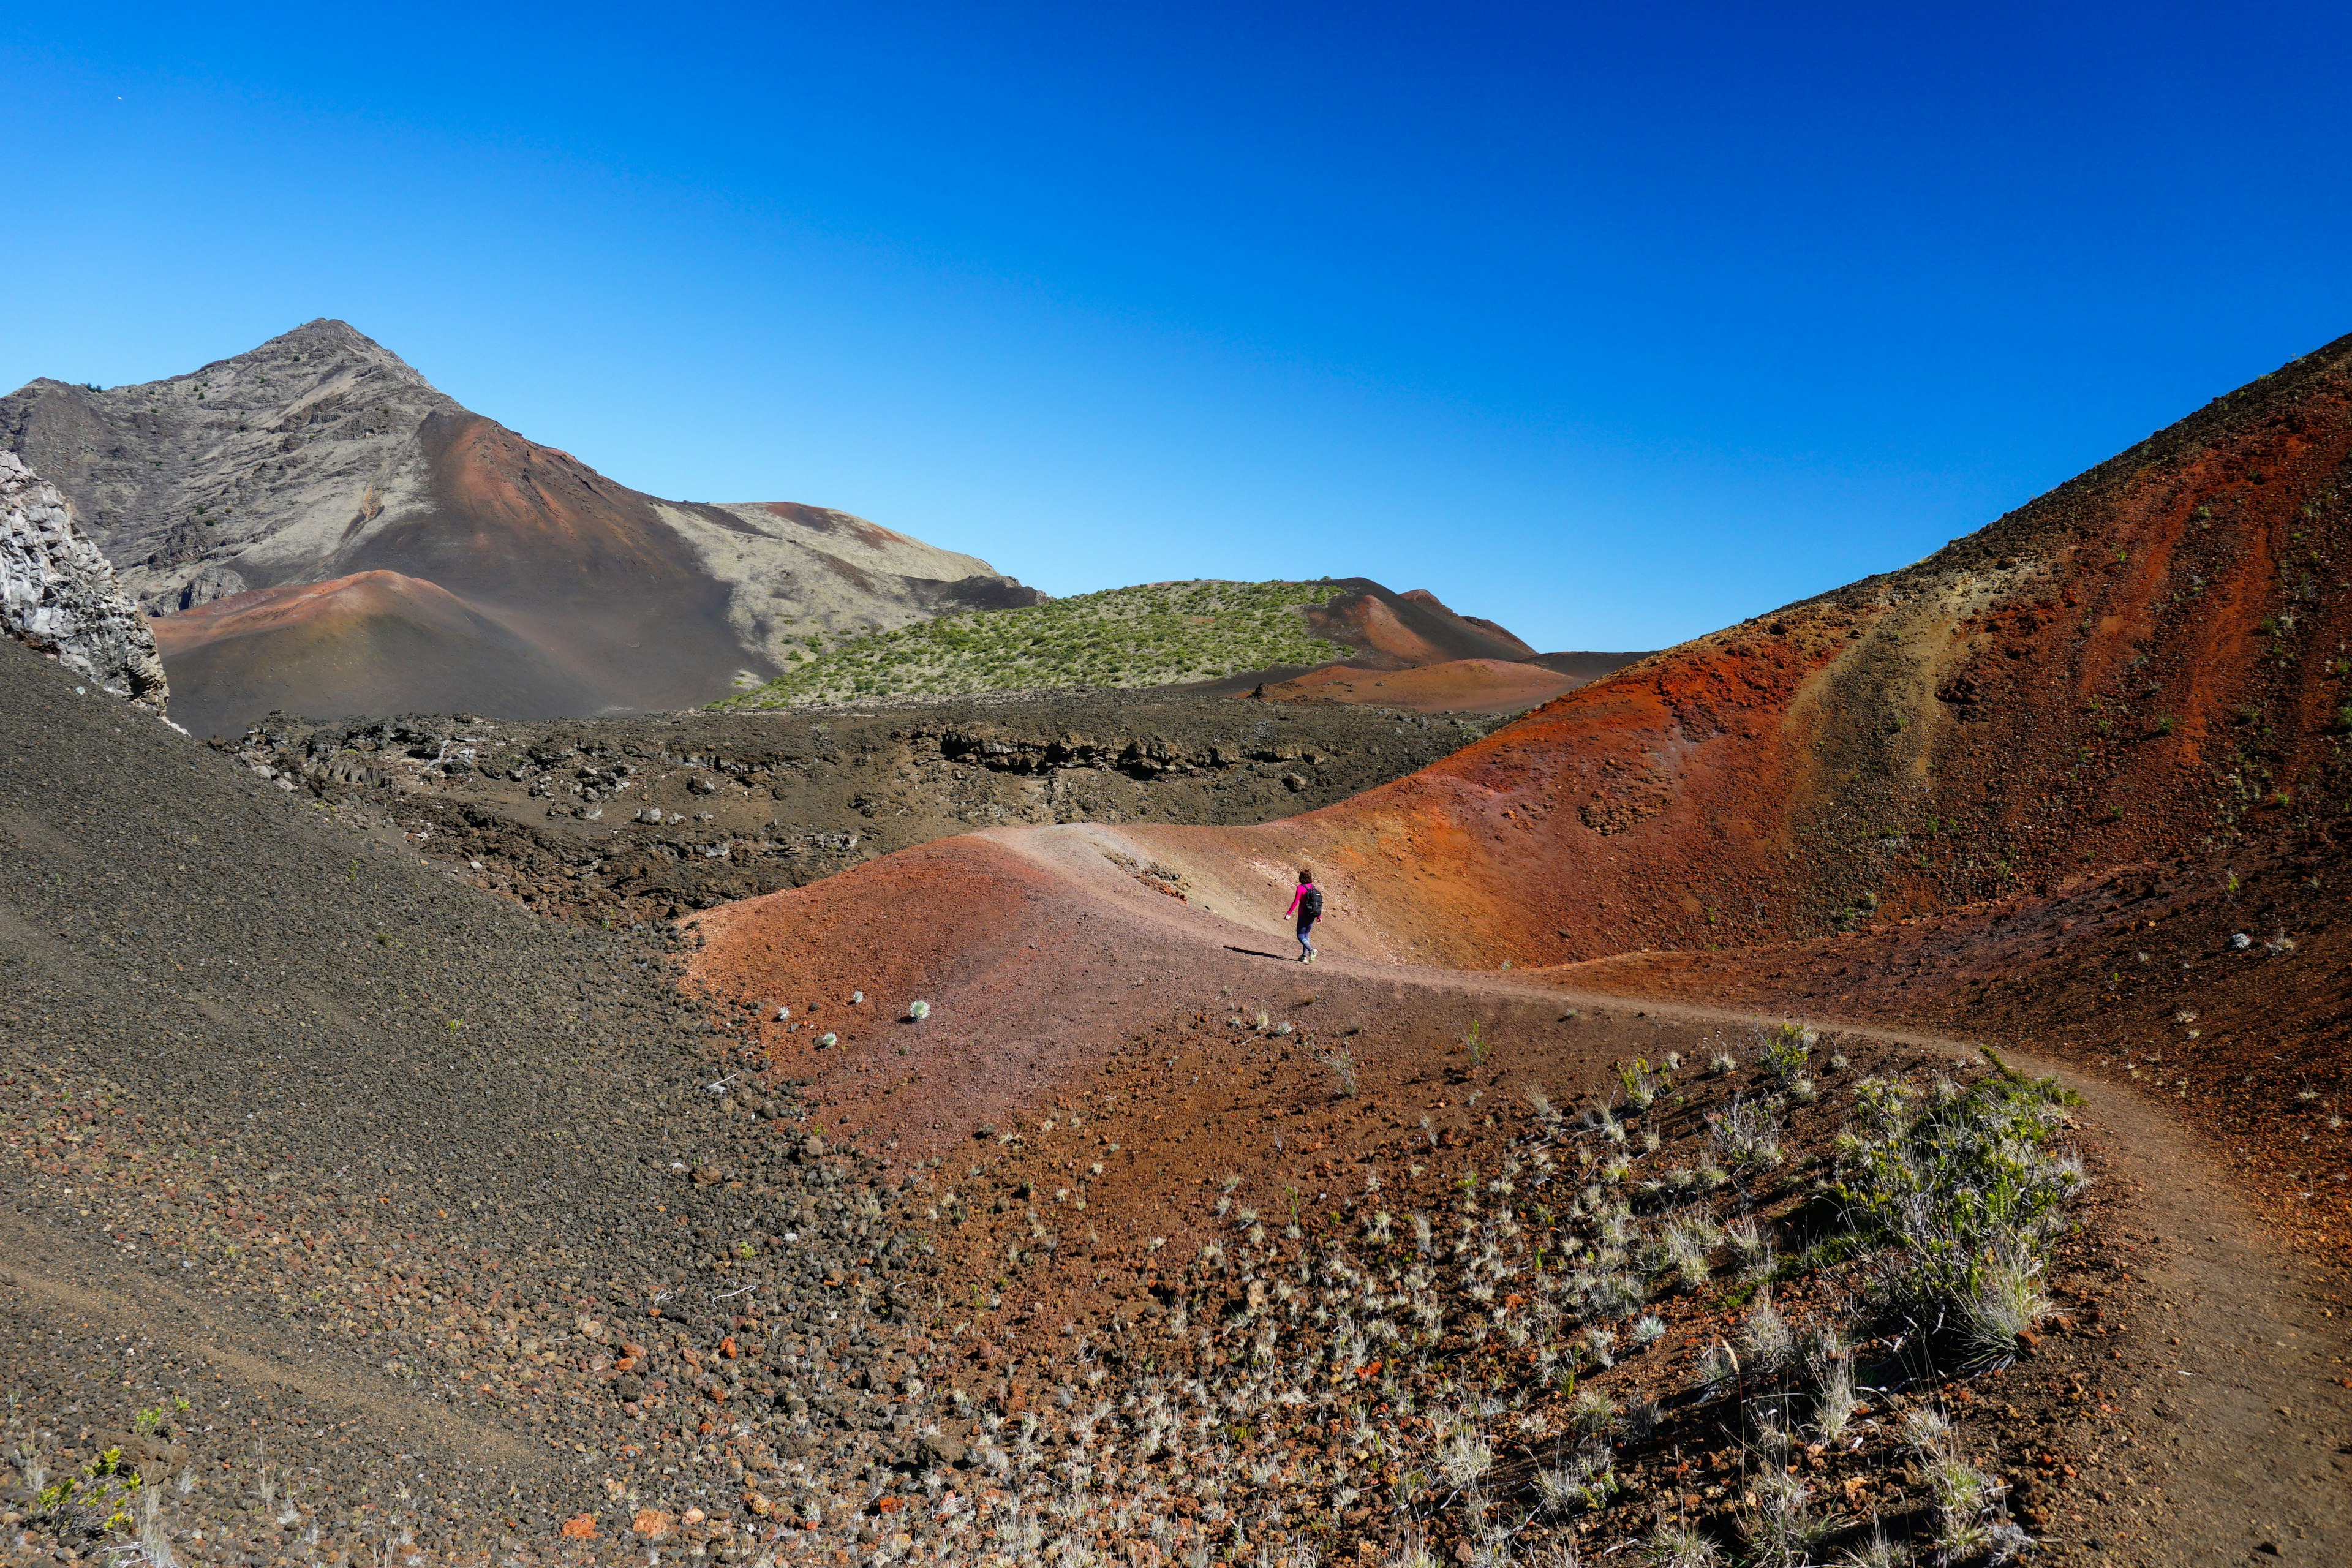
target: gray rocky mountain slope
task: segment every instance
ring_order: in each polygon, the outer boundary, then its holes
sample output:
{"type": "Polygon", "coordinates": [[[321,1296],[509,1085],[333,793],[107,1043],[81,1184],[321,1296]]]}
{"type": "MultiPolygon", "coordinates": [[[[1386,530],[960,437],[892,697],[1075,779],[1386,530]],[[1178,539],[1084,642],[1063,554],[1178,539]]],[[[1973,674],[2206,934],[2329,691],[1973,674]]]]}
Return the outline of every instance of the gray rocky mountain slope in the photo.
{"type": "Polygon", "coordinates": [[[76,528],[62,497],[12,453],[0,449],[0,627],[106,690],[161,715],[168,698],[167,678],[146,619],[118,586],[105,557],[76,528]]]}
{"type": "MultiPolygon", "coordinates": [[[[158,635],[171,664],[199,646],[215,650],[205,672],[264,670],[289,700],[300,703],[310,668],[366,666],[401,640],[370,635],[380,604],[437,586],[495,627],[476,640],[486,649],[521,638],[607,711],[679,706],[722,695],[738,676],[771,672],[802,638],[888,627],[948,611],[1035,602],[1042,596],[973,557],[940,550],[841,512],[788,503],[724,505],[662,500],[615,483],[564,452],[536,444],[454,402],[394,354],[341,321],[320,320],[184,376],[102,390],[43,378],[0,400],[0,441],[58,487],[130,593],[154,616],[214,612],[158,635]],[[292,590],[382,574],[363,598],[292,590]],[[291,629],[325,617],[333,628],[287,642],[291,629]]],[[[396,668],[360,684],[397,693],[396,668]]]]}

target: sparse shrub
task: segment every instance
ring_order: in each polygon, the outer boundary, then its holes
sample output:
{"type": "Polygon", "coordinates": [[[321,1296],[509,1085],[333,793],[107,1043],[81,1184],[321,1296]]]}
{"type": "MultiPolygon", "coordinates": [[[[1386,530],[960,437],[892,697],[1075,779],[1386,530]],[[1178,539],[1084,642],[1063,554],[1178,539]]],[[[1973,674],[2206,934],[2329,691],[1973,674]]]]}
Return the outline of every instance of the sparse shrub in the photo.
{"type": "Polygon", "coordinates": [[[1643,1543],[1641,1560],[1649,1568],[1717,1568],[1723,1559],[1719,1549],[1687,1521],[1679,1518],[1670,1519],[1661,1515],[1650,1537],[1643,1543]]]}
{"type": "Polygon", "coordinates": [[[1743,1272],[1752,1275],[1769,1271],[1776,1259],[1776,1249],[1769,1237],[1753,1218],[1742,1218],[1725,1229],[1725,1237],[1743,1272]]]}
{"type": "Polygon", "coordinates": [[[1695,1366],[1694,1377],[1695,1386],[1706,1397],[1712,1398],[1730,1390],[1739,1378],[1741,1371],[1737,1354],[1725,1343],[1718,1342],[1703,1352],[1695,1366]]]}
{"type": "Polygon", "coordinates": [[[1311,636],[1297,607],[1328,601],[1333,586],[1313,583],[1244,584],[1202,581],[1116,589],[1031,606],[953,615],[834,642],[808,638],[812,654],[772,681],[715,705],[722,708],[760,709],[871,697],[1043,688],[1150,686],[1278,664],[1322,664],[1349,654],[1345,647],[1311,636]]]}
{"type": "Polygon", "coordinates": [[[120,1448],[107,1447],[71,1474],[47,1486],[35,1486],[28,1511],[58,1536],[92,1540],[128,1531],[132,1526],[131,1509],[143,1484],[137,1471],[123,1460],[120,1448]]]}
{"type": "Polygon", "coordinates": [[[1573,1429],[1587,1438],[1603,1438],[1617,1429],[1622,1415],[1620,1407],[1599,1391],[1588,1388],[1578,1391],[1571,1405],[1568,1419],[1573,1429]]]}
{"type": "Polygon", "coordinates": [[[1344,1046],[1337,1046],[1318,1053],[1317,1060],[1333,1072],[1339,1095],[1348,1098],[1353,1098],[1358,1091],[1357,1067],[1350,1049],[1344,1046]]]}
{"type": "Polygon", "coordinates": [[[2000,1249],[1978,1269],[1974,1289],[1957,1302],[1959,1334],[1966,1362],[1973,1368],[2004,1365],[2014,1358],[2021,1336],[2033,1329],[2050,1311],[2050,1302],[2039,1286],[2040,1260],[2021,1245],[2000,1249]]]}
{"type": "Polygon", "coordinates": [[[1775,1378],[1789,1370],[1795,1362],[1796,1337],[1772,1301],[1769,1291],[1760,1291],[1742,1327],[1740,1352],[1742,1363],[1750,1377],[1775,1378]]]}
{"type": "Polygon", "coordinates": [[[1801,1077],[1817,1037],[1815,1032],[1794,1024],[1784,1024],[1769,1031],[1759,1026],[1756,1030],[1759,1059],[1769,1073],[1785,1087],[1801,1077]]]}
{"type": "Polygon", "coordinates": [[[908,1016],[917,1022],[924,1021],[930,1015],[930,1005],[926,1000],[915,1000],[908,1005],[908,1016]]]}
{"type": "Polygon", "coordinates": [[[1741,1519],[1742,1532],[1755,1552],[1754,1562],[1767,1568],[1795,1568],[1808,1560],[1809,1549],[1824,1533],[1820,1523],[1811,1517],[1804,1483],[1776,1466],[1757,1476],[1748,1494],[1753,1500],[1741,1519]]]}
{"type": "Polygon", "coordinates": [[[1710,1071],[1718,1076],[1727,1075],[1736,1069],[1738,1064],[1737,1058],[1730,1052],[1717,1052],[1710,1059],[1710,1071]]]}
{"type": "Polygon", "coordinates": [[[1465,1422],[1458,1426],[1449,1441],[1440,1452],[1438,1462],[1440,1473],[1448,1484],[1457,1489],[1466,1489],[1476,1485],[1492,1468],[1495,1458],[1494,1451],[1471,1424],[1465,1422]]]}
{"type": "Polygon", "coordinates": [[[1906,1555],[1886,1537],[1882,1528],[1874,1523],[1871,1536],[1853,1546],[1839,1563],[1836,1568],[1902,1568],[1906,1555]]]}
{"type": "Polygon", "coordinates": [[[1659,1272],[1671,1274],[1692,1288],[1703,1284],[1711,1274],[1707,1256],[1721,1236],[1712,1220],[1702,1212],[1671,1222],[1662,1234],[1659,1246],[1659,1272]]]}
{"type": "Polygon", "coordinates": [[[1851,1353],[1831,1356],[1821,1363],[1813,1409],[1813,1426],[1823,1442],[1834,1442],[1846,1432],[1857,1405],[1853,1363],[1851,1353]]]}
{"type": "Polygon", "coordinates": [[[1715,1141],[1735,1171],[1769,1170],[1781,1163],[1780,1121],[1766,1107],[1736,1095],[1728,1108],[1708,1118],[1715,1141]]]}
{"type": "Polygon", "coordinates": [[[1895,1300],[1958,1320],[1977,1354],[1991,1354],[2004,1324],[2024,1326],[2042,1309],[2032,1281],[2044,1247],[2067,1224],[2063,1206],[2086,1183],[2080,1163],[2047,1149],[2071,1096],[2054,1084],[2000,1074],[1968,1089],[1940,1079],[1924,1103],[1916,1090],[1892,1080],[1867,1079],[1856,1091],[1866,1125],[1838,1139],[1839,1177],[1831,1191],[1844,1204],[1849,1226],[1865,1242],[1895,1249],[1883,1282],[1895,1300]]]}

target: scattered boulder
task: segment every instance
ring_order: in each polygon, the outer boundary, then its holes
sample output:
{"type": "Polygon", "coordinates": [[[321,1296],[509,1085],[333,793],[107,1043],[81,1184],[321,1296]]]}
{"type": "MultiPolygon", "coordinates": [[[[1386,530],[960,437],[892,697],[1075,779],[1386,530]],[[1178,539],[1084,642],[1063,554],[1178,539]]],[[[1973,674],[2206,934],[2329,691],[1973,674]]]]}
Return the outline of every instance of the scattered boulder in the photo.
{"type": "Polygon", "coordinates": [[[215,564],[205,566],[165,599],[166,613],[173,609],[185,611],[247,590],[251,585],[240,574],[227,567],[215,564]]]}
{"type": "Polygon", "coordinates": [[[160,715],[164,712],[169,688],[151,629],[137,605],[119,589],[110,563],[75,526],[63,498],[12,452],[0,450],[0,626],[105,690],[160,715]]]}
{"type": "Polygon", "coordinates": [[[968,1461],[969,1451],[967,1444],[960,1438],[944,1432],[925,1434],[918,1442],[918,1451],[924,1467],[964,1467],[968,1461]]]}

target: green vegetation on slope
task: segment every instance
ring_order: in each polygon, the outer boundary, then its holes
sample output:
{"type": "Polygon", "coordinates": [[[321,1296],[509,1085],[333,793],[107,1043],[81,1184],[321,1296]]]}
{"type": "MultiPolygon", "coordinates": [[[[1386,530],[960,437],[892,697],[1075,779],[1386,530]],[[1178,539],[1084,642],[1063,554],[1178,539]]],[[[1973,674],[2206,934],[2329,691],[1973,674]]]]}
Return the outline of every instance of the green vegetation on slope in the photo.
{"type": "Polygon", "coordinates": [[[810,651],[777,679],[713,705],[739,710],[883,698],[1067,687],[1139,688],[1211,679],[1241,671],[1280,665],[1318,665],[1349,656],[1349,649],[1311,635],[1298,607],[1327,603],[1338,589],[1329,582],[1235,583],[1202,580],[1140,585],[1070,597],[1034,606],[954,615],[824,646],[812,638],[810,651]]]}

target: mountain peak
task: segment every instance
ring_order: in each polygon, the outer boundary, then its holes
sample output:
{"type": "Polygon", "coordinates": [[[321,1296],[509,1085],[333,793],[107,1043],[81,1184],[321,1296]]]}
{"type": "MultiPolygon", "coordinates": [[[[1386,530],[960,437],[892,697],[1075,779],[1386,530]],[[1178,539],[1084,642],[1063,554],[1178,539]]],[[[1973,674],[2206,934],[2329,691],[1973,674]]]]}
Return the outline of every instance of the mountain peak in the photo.
{"type": "Polygon", "coordinates": [[[266,341],[251,350],[212,363],[193,373],[172,378],[165,384],[201,381],[225,374],[281,367],[314,380],[331,377],[335,372],[346,370],[376,376],[442,396],[424,376],[397,354],[340,319],[318,318],[266,341]]]}
{"type": "MultiPolygon", "coordinates": [[[[395,354],[341,319],[320,318],[184,375],[105,390],[41,380],[0,399],[0,448],[19,452],[77,509],[79,522],[113,563],[120,582],[151,614],[175,615],[227,596],[273,594],[294,605],[307,585],[386,570],[426,584],[502,631],[461,640],[472,651],[454,663],[416,650],[453,631],[414,602],[350,592],[333,600],[342,613],[366,608],[380,637],[320,641],[262,635],[266,614],[218,622],[181,696],[182,718],[199,728],[237,726],[268,709],[359,700],[506,712],[674,707],[722,696],[739,671],[770,672],[806,641],[1035,596],[987,564],[822,509],[707,506],[666,501],[605,479],[583,462],[463,408],[395,354]],[[516,683],[517,646],[565,678],[516,683]],[[472,686],[426,681],[427,665],[463,676],[472,686]]],[[[193,644],[174,632],[179,659],[196,658],[193,644]]]]}

